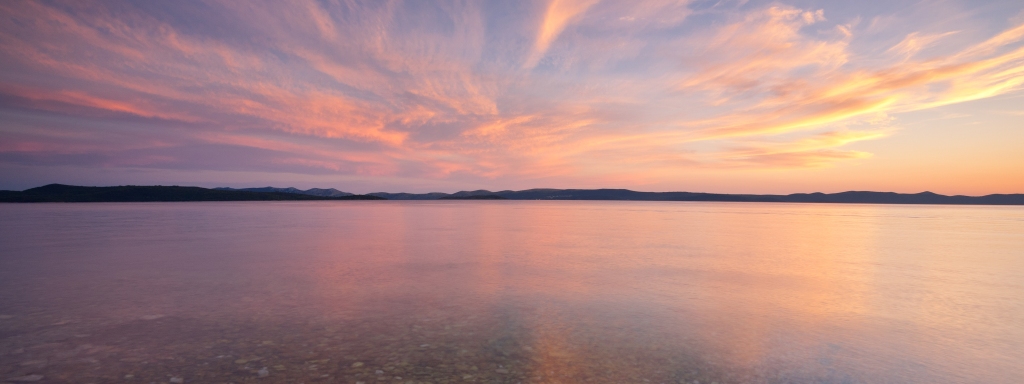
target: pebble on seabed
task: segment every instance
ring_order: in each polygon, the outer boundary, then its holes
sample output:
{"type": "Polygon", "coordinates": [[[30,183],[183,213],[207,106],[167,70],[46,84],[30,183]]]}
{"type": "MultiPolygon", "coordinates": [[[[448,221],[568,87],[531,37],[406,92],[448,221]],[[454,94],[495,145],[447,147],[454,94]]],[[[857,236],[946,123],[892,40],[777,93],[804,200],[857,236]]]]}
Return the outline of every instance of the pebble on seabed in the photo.
{"type": "Polygon", "coordinates": [[[5,380],[11,382],[33,382],[40,381],[45,376],[37,374],[33,374],[29,375],[16,377],[5,380]]]}
{"type": "Polygon", "coordinates": [[[173,377],[170,379],[170,383],[180,384],[184,383],[184,379],[180,377],[173,377]]]}
{"type": "Polygon", "coordinates": [[[257,371],[258,376],[262,378],[265,377],[269,376],[269,371],[267,367],[264,367],[257,371]]]}

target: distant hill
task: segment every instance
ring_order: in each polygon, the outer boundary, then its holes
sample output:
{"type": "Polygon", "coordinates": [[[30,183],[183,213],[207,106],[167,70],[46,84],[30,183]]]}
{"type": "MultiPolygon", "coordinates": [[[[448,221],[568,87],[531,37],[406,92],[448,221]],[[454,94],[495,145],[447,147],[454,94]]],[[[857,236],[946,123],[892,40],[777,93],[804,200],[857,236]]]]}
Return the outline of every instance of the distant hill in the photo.
{"type": "Polygon", "coordinates": [[[333,188],[325,189],[317,188],[313,188],[306,190],[301,190],[293,187],[283,188],[277,188],[267,186],[269,187],[255,188],[241,188],[239,189],[224,187],[213,188],[217,190],[253,192],[274,192],[300,194],[307,195],[325,197],[335,197],[352,196],[354,194],[337,190],[333,188]]]}
{"type": "Polygon", "coordinates": [[[166,201],[263,201],[286,200],[527,200],[606,200],[748,202],[825,203],[914,204],[1009,205],[1024,205],[1024,194],[997,194],[982,196],[949,196],[926,192],[914,194],[902,194],[890,192],[852,191],[831,194],[819,193],[803,193],[784,195],[724,194],[686,192],[642,192],[623,189],[533,189],[518,191],[507,190],[495,192],[485,190],[463,191],[450,194],[437,192],[420,194],[379,192],[362,195],[356,195],[334,189],[321,189],[315,188],[303,191],[295,188],[249,188],[245,189],[160,186],[84,187],[55,184],[21,191],[0,191],[0,202],[125,202],[166,201]]]}
{"type": "Polygon", "coordinates": [[[381,197],[390,200],[435,200],[450,195],[446,193],[435,192],[419,194],[411,193],[395,193],[377,192],[373,192],[366,195],[381,197]]]}
{"type": "Polygon", "coordinates": [[[508,198],[493,194],[482,194],[480,195],[461,195],[463,196],[455,195],[450,195],[437,198],[443,200],[505,200],[508,198]]]}
{"type": "Polygon", "coordinates": [[[0,191],[0,202],[169,202],[192,201],[278,201],[301,200],[384,200],[378,196],[350,195],[334,197],[328,197],[279,192],[257,192],[211,189],[196,187],[166,186],[136,186],[90,187],[52,184],[23,191],[0,191]]]}
{"type": "Polygon", "coordinates": [[[997,194],[982,196],[949,196],[926,192],[915,194],[902,194],[890,192],[852,191],[831,194],[819,193],[803,193],[784,195],[724,194],[686,192],[642,192],[623,189],[531,189],[519,191],[506,190],[495,192],[485,190],[465,191],[449,194],[435,192],[422,194],[376,192],[368,194],[394,200],[424,200],[441,199],[494,198],[482,196],[494,196],[510,200],[621,200],[644,201],[707,201],[730,202],[778,202],[801,203],[860,203],[883,204],[954,204],[977,205],[1024,205],[1024,194],[997,194]]]}

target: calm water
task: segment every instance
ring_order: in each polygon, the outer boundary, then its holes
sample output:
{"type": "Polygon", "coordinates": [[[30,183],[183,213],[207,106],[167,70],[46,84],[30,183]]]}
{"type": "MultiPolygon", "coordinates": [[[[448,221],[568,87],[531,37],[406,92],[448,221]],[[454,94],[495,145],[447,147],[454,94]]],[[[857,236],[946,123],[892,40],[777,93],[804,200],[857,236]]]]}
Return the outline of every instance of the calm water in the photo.
{"type": "Polygon", "coordinates": [[[0,380],[19,377],[40,382],[193,382],[422,383],[1024,383],[1024,207],[909,206],[646,202],[353,202],[275,203],[0,204],[0,380]]]}

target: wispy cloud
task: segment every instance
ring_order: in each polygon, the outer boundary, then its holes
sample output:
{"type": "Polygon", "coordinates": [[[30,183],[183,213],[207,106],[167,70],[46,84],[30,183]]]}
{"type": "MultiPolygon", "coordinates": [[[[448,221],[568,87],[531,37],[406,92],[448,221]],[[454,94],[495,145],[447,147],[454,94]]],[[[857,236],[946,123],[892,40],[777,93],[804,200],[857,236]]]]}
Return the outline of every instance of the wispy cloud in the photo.
{"type": "Polygon", "coordinates": [[[918,32],[914,32],[908,35],[899,43],[888,49],[887,51],[910,57],[916,54],[920,51],[934,44],[943,38],[957,33],[957,31],[952,31],[948,32],[935,34],[921,34],[918,32]]]}
{"type": "Polygon", "coordinates": [[[901,41],[863,39],[863,30],[884,28],[880,22],[858,23],[858,18],[831,16],[828,4],[805,9],[779,4],[740,3],[713,7],[681,1],[616,2],[593,0],[556,0],[533,3],[481,2],[361,2],[309,0],[290,3],[155,3],[115,6],[109,3],[20,1],[0,3],[0,112],[12,117],[0,125],[0,162],[23,164],[76,163],[81,165],[280,172],[446,180],[504,180],[516,185],[567,177],[590,180],[663,180],[688,169],[810,168],[870,157],[870,152],[848,147],[898,134],[898,114],[1011,93],[1024,84],[1024,25],[1011,25],[979,39],[979,26],[964,24],[940,31],[900,33],[901,41]]]}
{"type": "Polygon", "coordinates": [[[530,68],[535,67],[537,63],[547,51],[551,44],[562,32],[568,24],[578,17],[590,7],[597,3],[597,0],[551,0],[548,5],[540,26],[533,48],[523,67],[530,68]]]}

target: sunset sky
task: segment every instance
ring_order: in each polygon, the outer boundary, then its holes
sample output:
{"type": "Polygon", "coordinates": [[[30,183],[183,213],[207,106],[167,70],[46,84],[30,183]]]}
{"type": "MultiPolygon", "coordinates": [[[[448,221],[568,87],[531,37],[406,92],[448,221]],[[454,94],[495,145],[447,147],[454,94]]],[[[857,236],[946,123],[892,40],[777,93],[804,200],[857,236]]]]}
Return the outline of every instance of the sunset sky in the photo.
{"type": "Polygon", "coordinates": [[[779,193],[860,190],[957,194],[1024,193],[1024,1],[612,1],[608,0],[474,1],[55,1],[0,1],[0,189],[23,189],[48,184],[332,187],[351,192],[450,192],[473,189],[590,188],[737,193],[779,193]]]}

